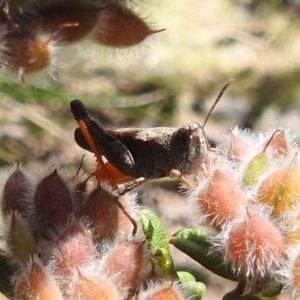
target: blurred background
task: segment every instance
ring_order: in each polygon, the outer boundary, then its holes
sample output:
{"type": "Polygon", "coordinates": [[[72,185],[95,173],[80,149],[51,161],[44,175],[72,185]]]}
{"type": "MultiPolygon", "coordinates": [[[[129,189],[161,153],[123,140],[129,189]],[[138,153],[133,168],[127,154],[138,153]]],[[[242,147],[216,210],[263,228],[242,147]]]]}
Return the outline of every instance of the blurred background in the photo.
{"type": "MultiPolygon", "coordinates": [[[[289,128],[298,135],[300,134],[300,17],[300,0],[275,0],[271,1],[247,0],[226,1],[218,0],[211,1],[191,0],[180,1],[148,0],[139,5],[140,12],[157,29],[166,28],[166,30],[151,37],[138,47],[124,50],[95,49],[89,45],[82,45],[70,48],[62,55],[56,74],[56,82],[46,81],[33,86],[28,82],[22,83],[3,78],[0,83],[0,166],[4,168],[9,162],[18,161],[34,164],[44,163],[59,166],[79,165],[82,155],[87,153],[76,145],[73,139],[73,132],[77,125],[70,112],[69,103],[76,98],[81,99],[92,115],[106,127],[133,127],[178,126],[191,121],[196,121],[202,124],[212,104],[225,83],[230,79],[235,79],[218,104],[205,128],[206,135],[213,144],[219,142],[228,127],[238,126],[260,131],[276,126],[289,128]]],[[[184,226],[194,226],[182,195],[177,193],[179,183],[167,179],[145,185],[141,191],[139,198],[142,205],[151,206],[161,217],[170,235],[184,226]]],[[[194,271],[198,278],[208,284],[208,293],[205,299],[217,299],[234,285],[215,277],[178,253],[177,267],[194,271]]],[[[93,166],[93,157],[90,153],[84,160],[84,168],[89,172],[93,166]]]]}

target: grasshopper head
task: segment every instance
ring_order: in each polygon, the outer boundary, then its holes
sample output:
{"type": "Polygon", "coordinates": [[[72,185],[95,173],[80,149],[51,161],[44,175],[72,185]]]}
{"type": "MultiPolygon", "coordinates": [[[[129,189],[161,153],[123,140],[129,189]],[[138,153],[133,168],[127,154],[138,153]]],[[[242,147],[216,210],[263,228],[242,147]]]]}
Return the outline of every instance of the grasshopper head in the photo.
{"type": "Polygon", "coordinates": [[[199,169],[205,158],[207,151],[207,143],[206,139],[205,134],[201,126],[197,122],[193,122],[184,125],[176,130],[172,135],[170,145],[170,150],[172,161],[174,165],[174,168],[179,170],[183,175],[190,175],[199,169]]]}

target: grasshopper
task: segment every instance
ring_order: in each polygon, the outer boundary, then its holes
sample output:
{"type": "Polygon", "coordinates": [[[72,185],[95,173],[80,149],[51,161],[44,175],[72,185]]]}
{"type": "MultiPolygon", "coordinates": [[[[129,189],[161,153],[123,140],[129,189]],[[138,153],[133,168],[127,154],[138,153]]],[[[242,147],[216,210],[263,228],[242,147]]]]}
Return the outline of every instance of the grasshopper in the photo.
{"type": "MultiPolygon", "coordinates": [[[[83,148],[94,153],[97,157],[99,173],[96,169],[96,176],[98,180],[109,180],[113,188],[112,195],[116,199],[130,191],[148,180],[166,177],[177,177],[184,183],[192,188],[193,186],[185,175],[192,175],[201,167],[205,159],[209,146],[204,131],[204,127],[212,111],[220,99],[226,89],[232,81],[231,79],[223,88],[219,94],[206,119],[202,127],[196,122],[189,123],[177,128],[169,127],[139,128],[128,128],[106,129],[101,126],[97,121],[90,116],[82,102],[78,99],[74,100],[70,103],[72,113],[79,126],[75,131],[75,139],[78,145],[83,148]],[[107,164],[103,160],[103,155],[107,161],[107,164]]],[[[130,217],[129,217],[135,227],[137,223],[130,217]]],[[[124,211],[121,207],[117,199],[118,206],[124,211]]]]}

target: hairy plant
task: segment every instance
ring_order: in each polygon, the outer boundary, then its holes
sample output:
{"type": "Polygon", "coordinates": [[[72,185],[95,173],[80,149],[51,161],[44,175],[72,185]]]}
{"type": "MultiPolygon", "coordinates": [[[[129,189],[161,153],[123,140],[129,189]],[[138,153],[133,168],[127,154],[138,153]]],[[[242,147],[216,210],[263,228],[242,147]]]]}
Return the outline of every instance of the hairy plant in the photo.
{"type": "MultiPolygon", "coordinates": [[[[187,202],[199,223],[199,228],[184,228],[168,238],[158,218],[150,211],[139,208],[135,201],[136,195],[130,193],[116,199],[112,193],[118,178],[122,173],[103,160],[100,167],[109,171],[101,177],[84,173],[81,169],[46,167],[39,169],[19,163],[11,165],[2,179],[0,211],[1,215],[0,289],[3,298],[24,300],[73,299],[139,299],[143,300],[168,299],[202,299],[205,293],[205,286],[188,273],[176,271],[170,251],[171,244],[217,275],[237,282],[237,287],[225,295],[222,299],[258,299],[274,297],[285,292],[295,299],[300,299],[300,287],[299,228],[300,224],[299,177],[300,173],[297,142],[287,129],[273,129],[266,133],[256,134],[238,128],[230,129],[223,142],[214,149],[208,149],[201,167],[186,179],[191,183],[186,186],[187,202]],[[137,224],[137,235],[133,230],[133,223],[137,224]]],[[[0,62],[2,71],[16,76],[24,82],[28,76],[45,72],[52,76],[61,54],[67,46],[88,40],[100,47],[125,48],[139,44],[150,35],[160,31],[152,29],[135,10],[133,2],[117,0],[53,0],[39,1],[35,0],[11,1],[1,1],[0,23],[1,31],[0,62]]]]}
{"type": "Polygon", "coordinates": [[[41,1],[35,0],[15,1],[9,0],[1,2],[0,13],[0,61],[2,72],[14,75],[23,81],[30,75],[36,74],[35,79],[42,75],[47,74],[54,78],[56,69],[67,47],[73,44],[89,41],[97,47],[126,48],[139,44],[149,36],[160,31],[151,28],[141,16],[136,11],[132,2],[128,1],[104,0],[51,0],[41,1]]]}
{"type": "Polygon", "coordinates": [[[1,208],[4,243],[1,259],[13,268],[3,274],[2,292],[19,299],[88,299],[89,295],[94,295],[93,299],[202,299],[206,288],[187,273],[176,273],[169,247],[170,243],[219,276],[238,282],[237,288],[225,295],[223,299],[259,299],[263,297],[273,297],[283,292],[290,293],[294,299],[299,299],[299,250],[299,162],[295,140],[288,130],[277,129],[258,135],[234,127],[216,149],[208,151],[203,166],[188,178],[196,187],[188,189],[188,204],[200,223],[202,228],[185,228],[176,233],[169,240],[158,218],[149,211],[140,209],[135,202],[135,195],[125,195],[119,199],[125,209],[138,224],[137,236],[132,235],[133,225],[117,205],[111,194],[112,187],[105,181],[101,182],[94,176],[88,176],[80,170],[50,168],[37,172],[18,163],[10,167],[3,186],[1,208]]]}

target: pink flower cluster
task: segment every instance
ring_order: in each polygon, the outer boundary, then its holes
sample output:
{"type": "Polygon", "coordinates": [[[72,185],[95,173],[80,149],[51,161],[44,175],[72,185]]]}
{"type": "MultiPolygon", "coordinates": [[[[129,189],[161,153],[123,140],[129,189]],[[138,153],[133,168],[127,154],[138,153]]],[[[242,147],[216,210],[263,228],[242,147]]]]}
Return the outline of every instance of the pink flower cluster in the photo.
{"type": "Polygon", "coordinates": [[[212,241],[214,245],[212,251],[218,251],[224,255],[224,259],[239,276],[240,280],[244,282],[243,293],[258,294],[269,284],[275,281],[282,282],[297,300],[300,296],[300,164],[298,153],[298,147],[293,136],[287,130],[281,129],[273,130],[265,134],[255,134],[235,128],[226,136],[226,141],[216,149],[209,152],[204,164],[198,173],[194,175],[193,180],[197,188],[191,192],[190,201],[199,221],[215,232],[215,237],[212,241]]]}
{"type": "MultiPolygon", "coordinates": [[[[132,238],[132,224],[118,207],[109,192],[98,183],[89,178],[80,171],[51,169],[44,174],[38,176],[29,169],[19,164],[12,167],[3,186],[1,208],[3,236],[5,237],[5,247],[6,255],[18,265],[14,277],[14,298],[21,300],[38,299],[42,300],[77,299],[129,299],[133,297],[143,300],[169,299],[180,300],[184,299],[181,286],[172,279],[168,279],[154,266],[145,236],[140,229],[137,237],[132,238]]],[[[130,215],[136,219],[136,206],[133,197],[124,196],[119,200],[130,215]]]]}

